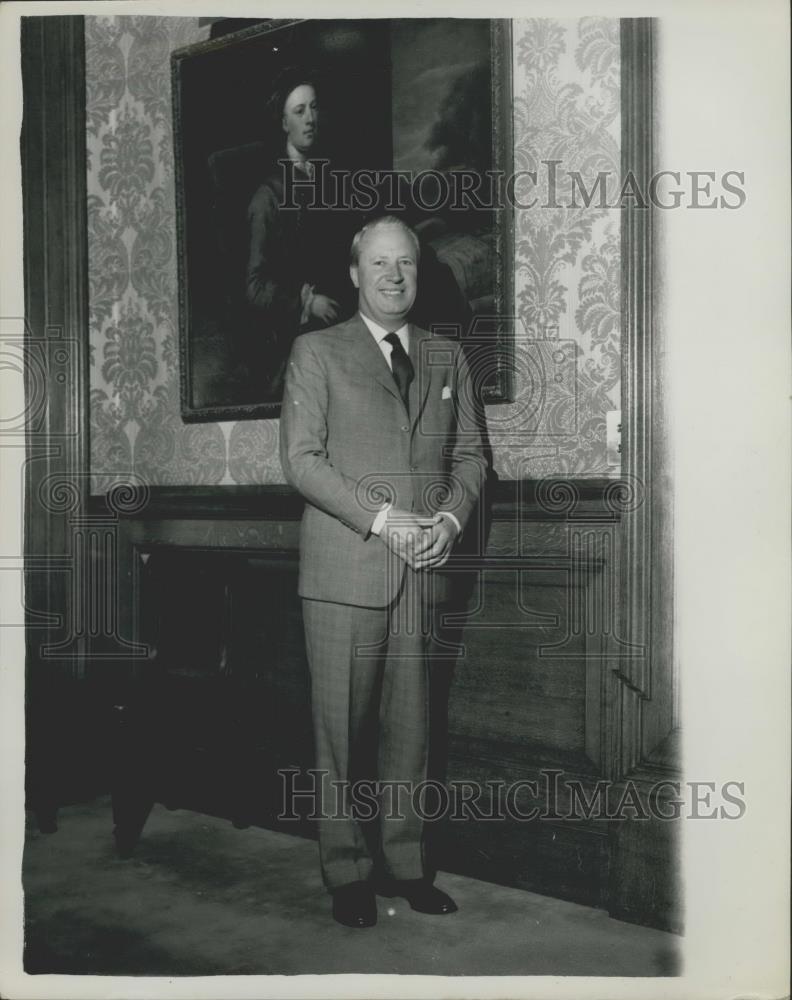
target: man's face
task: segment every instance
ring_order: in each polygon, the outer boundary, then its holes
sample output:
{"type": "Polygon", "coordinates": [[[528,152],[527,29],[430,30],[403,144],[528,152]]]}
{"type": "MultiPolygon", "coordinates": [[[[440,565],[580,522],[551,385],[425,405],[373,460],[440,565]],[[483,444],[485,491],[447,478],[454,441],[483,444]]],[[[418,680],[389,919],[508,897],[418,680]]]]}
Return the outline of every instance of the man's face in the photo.
{"type": "Polygon", "coordinates": [[[382,327],[393,332],[401,327],[415,300],[417,289],[417,253],[410,236],[398,226],[386,224],[377,227],[365,234],[360,244],[358,264],[350,266],[350,275],[353,283],[359,291],[359,310],[382,327]]]}
{"type": "Polygon", "coordinates": [[[300,152],[308,153],[315,143],[318,135],[319,115],[318,101],[313,87],[307,84],[302,84],[294,89],[285,100],[282,122],[282,126],[289,142],[300,152]]]}

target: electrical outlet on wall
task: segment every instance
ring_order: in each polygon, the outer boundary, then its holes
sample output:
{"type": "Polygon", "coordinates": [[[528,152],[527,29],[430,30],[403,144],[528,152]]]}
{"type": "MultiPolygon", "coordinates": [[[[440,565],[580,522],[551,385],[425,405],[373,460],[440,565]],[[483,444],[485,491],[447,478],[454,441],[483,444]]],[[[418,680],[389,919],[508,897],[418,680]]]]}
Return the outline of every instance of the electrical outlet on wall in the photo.
{"type": "Polygon", "coordinates": [[[609,468],[621,468],[621,433],[622,429],[621,414],[621,410],[611,410],[606,413],[606,432],[607,464],[609,468]]]}

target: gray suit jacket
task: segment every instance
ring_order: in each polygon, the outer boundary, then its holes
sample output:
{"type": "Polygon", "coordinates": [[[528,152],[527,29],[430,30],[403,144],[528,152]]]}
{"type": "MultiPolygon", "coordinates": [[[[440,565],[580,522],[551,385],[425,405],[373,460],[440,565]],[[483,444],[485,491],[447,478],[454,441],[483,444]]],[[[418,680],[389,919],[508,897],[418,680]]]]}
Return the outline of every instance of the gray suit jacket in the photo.
{"type": "Polygon", "coordinates": [[[295,341],[288,366],[281,418],[281,458],[286,478],[307,500],[301,531],[299,592],[303,597],[367,607],[384,607],[396,596],[405,567],[370,530],[378,510],[386,500],[399,508],[428,516],[441,509],[451,510],[464,528],[479,494],[486,470],[469,371],[458,343],[412,326],[410,334],[410,355],[416,374],[410,389],[409,418],[384,355],[358,314],[353,319],[326,330],[300,336],[295,341]]]}

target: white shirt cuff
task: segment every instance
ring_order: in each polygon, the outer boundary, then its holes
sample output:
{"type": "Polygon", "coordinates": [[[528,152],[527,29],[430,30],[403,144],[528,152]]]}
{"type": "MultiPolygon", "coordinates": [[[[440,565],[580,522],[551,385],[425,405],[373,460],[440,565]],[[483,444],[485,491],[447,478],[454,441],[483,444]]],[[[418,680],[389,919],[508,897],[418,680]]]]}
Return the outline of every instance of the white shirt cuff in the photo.
{"type": "Polygon", "coordinates": [[[372,534],[379,535],[386,521],[388,513],[392,506],[392,504],[388,504],[379,511],[375,518],[370,530],[372,534]]]}
{"type": "Polygon", "coordinates": [[[304,283],[301,289],[301,310],[300,325],[307,323],[310,318],[310,307],[314,296],[315,286],[304,283]]]}

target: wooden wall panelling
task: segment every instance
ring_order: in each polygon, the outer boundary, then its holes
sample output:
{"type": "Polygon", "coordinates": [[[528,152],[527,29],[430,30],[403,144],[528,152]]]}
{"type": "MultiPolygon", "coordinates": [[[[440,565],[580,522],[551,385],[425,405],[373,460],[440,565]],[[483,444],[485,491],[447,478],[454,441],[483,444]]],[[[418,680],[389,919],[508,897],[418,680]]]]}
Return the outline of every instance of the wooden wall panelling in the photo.
{"type": "MultiPolygon", "coordinates": [[[[45,399],[44,419],[28,427],[28,458],[25,481],[27,508],[25,548],[28,559],[26,586],[31,613],[29,657],[38,665],[49,659],[43,649],[53,636],[39,631],[36,614],[60,620],[59,638],[69,631],[67,578],[72,552],[72,515],[80,514],[87,491],[86,474],[87,308],[86,284],[87,248],[85,217],[84,40],[82,17],[22,18],[21,45],[24,109],[22,133],[26,352],[26,391],[28,403],[42,393],[45,399]]],[[[80,673],[79,655],[67,656],[69,672],[80,673]]]]}
{"type": "MultiPolygon", "coordinates": [[[[534,804],[554,806],[560,815],[527,820],[512,813],[497,823],[460,818],[446,822],[440,855],[444,867],[492,880],[598,905],[608,905],[608,822],[602,818],[569,819],[570,795],[565,782],[578,780],[588,796],[608,772],[607,727],[611,720],[609,659],[600,652],[605,644],[618,515],[600,503],[583,504],[574,496],[553,517],[529,504],[521,511],[505,505],[496,511],[485,554],[472,562],[478,579],[468,611],[457,619],[464,622],[464,656],[456,666],[449,706],[450,756],[448,775],[452,783],[501,783],[501,790],[518,787],[521,782],[534,782],[540,791],[538,798],[522,795],[522,811],[534,804]],[[553,773],[559,774],[558,798],[541,792],[553,773]]],[[[493,788],[480,805],[485,814],[492,810],[493,788]]]]}
{"type": "MultiPolygon", "coordinates": [[[[671,499],[669,479],[662,332],[655,320],[655,217],[651,202],[641,207],[628,199],[622,211],[623,434],[622,439],[623,474],[628,487],[622,498],[624,505],[620,612],[625,635],[636,646],[636,655],[624,664],[619,674],[639,699],[625,695],[625,708],[640,715],[637,721],[625,716],[624,768],[627,773],[639,765],[640,759],[666,738],[673,727],[674,675],[671,635],[672,596],[671,499]]],[[[622,148],[622,173],[632,172],[641,191],[648,191],[654,165],[654,35],[651,19],[638,18],[621,21],[623,143],[622,148]]]]}
{"type": "MultiPolygon", "coordinates": [[[[656,218],[651,202],[643,206],[628,202],[622,209],[622,472],[628,488],[617,498],[623,505],[618,621],[623,635],[636,646],[636,656],[615,665],[611,675],[620,686],[616,702],[620,719],[611,731],[615,778],[627,778],[647,796],[658,780],[678,778],[681,766],[675,707],[677,695],[672,635],[673,614],[672,492],[670,484],[663,331],[657,320],[656,218]]],[[[679,821],[627,820],[611,828],[609,909],[614,915],[678,931],[683,926],[679,866],[679,821]]],[[[640,190],[647,191],[654,167],[654,133],[656,126],[654,99],[654,29],[650,18],[621,20],[622,88],[622,173],[632,172],[640,190]]]]}
{"type": "Polygon", "coordinates": [[[25,384],[30,417],[33,400],[43,400],[43,407],[27,424],[25,482],[25,532],[27,760],[27,792],[43,830],[54,830],[58,789],[82,790],[82,776],[92,751],[88,711],[74,684],[84,674],[85,634],[80,634],[73,601],[76,568],[75,523],[81,516],[87,491],[86,408],[87,376],[87,301],[86,284],[84,34],[82,17],[22,18],[21,59],[24,107],[21,146],[22,163],[25,306],[25,384]]]}

